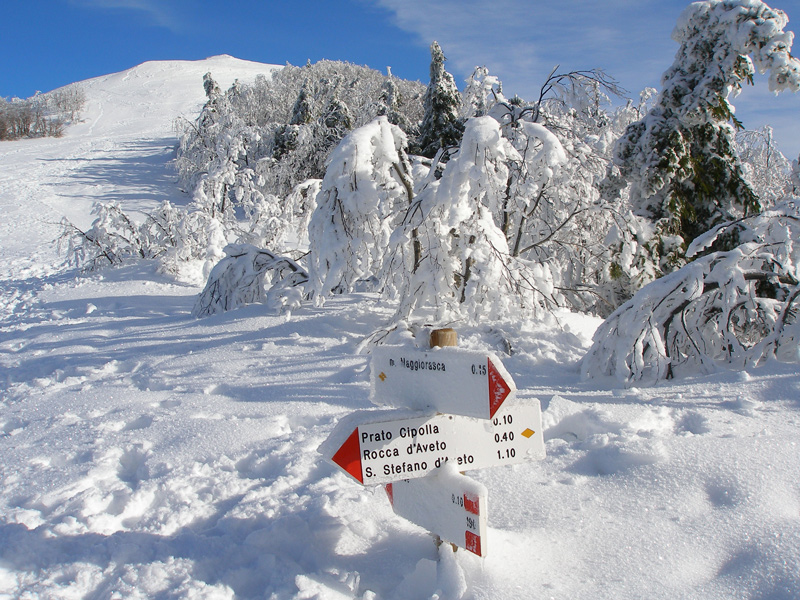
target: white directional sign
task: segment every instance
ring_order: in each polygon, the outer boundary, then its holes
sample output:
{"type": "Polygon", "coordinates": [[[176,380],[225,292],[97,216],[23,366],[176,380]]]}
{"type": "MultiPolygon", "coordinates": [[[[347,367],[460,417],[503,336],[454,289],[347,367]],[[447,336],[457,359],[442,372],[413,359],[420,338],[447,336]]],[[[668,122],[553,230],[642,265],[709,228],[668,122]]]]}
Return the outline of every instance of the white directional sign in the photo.
{"type": "Polygon", "coordinates": [[[397,481],[386,485],[386,490],[395,513],[428,530],[435,533],[444,540],[466,549],[480,556],[486,556],[487,520],[487,488],[478,482],[449,469],[440,469],[435,473],[423,478],[397,481]]]}
{"type": "Polygon", "coordinates": [[[375,422],[366,422],[370,413],[364,415],[365,421],[351,430],[352,423],[337,427],[323,446],[329,459],[361,483],[369,485],[421,477],[448,462],[455,464],[461,471],[543,459],[545,454],[541,423],[541,413],[538,401],[534,400],[531,404],[513,405],[497,412],[491,421],[456,415],[440,415],[375,422]]]}
{"type": "Polygon", "coordinates": [[[381,346],[373,350],[371,364],[372,399],[374,403],[421,410],[430,409],[445,413],[491,419],[507,399],[513,396],[517,390],[515,383],[498,358],[491,354],[450,348],[441,348],[426,350],[395,346],[381,346]]]}

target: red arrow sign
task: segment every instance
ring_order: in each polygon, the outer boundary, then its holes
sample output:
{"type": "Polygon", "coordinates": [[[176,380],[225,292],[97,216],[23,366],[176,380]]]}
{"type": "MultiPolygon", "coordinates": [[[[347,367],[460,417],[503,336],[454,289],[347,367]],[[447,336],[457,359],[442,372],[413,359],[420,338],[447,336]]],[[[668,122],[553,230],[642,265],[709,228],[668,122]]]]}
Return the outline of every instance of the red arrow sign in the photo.
{"type": "Polygon", "coordinates": [[[335,463],[360,482],[363,483],[363,478],[360,454],[360,447],[357,427],[332,458],[333,462],[335,463]]]}
{"type": "Polygon", "coordinates": [[[372,417],[369,412],[363,414],[364,422],[353,428],[353,419],[337,427],[320,450],[334,463],[362,484],[376,484],[421,477],[447,463],[454,464],[462,471],[542,459],[544,454],[540,407],[537,401],[533,404],[517,405],[502,409],[488,424],[485,420],[455,415],[441,415],[399,419],[390,421],[368,422],[372,417]]]}
{"type": "Polygon", "coordinates": [[[498,358],[493,354],[450,348],[423,350],[404,347],[382,346],[373,351],[371,363],[371,397],[374,403],[422,410],[433,409],[438,412],[491,419],[502,405],[516,392],[516,385],[498,358]]]}
{"type": "Polygon", "coordinates": [[[511,388],[505,380],[503,376],[494,365],[491,358],[487,358],[489,389],[489,397],[490,417],[494,417],[495,414],[505,400],[511,393],[511,388]]]}

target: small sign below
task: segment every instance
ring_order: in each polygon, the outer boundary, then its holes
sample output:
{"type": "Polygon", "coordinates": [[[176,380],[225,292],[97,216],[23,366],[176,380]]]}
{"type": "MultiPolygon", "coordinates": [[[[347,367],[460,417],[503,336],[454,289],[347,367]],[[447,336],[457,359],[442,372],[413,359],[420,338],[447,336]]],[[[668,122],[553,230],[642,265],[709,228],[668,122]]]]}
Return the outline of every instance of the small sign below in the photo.
{"type": "Polygon", "coordinates": [[[487,522],[487,490],[484,485],[451,469],[441,469],[427,477],[410,480],[401,480],[386,485],[386,490],[395,513],[439,536],[443,540],[457,545],[479,556],[486,556],[487,522]]]}

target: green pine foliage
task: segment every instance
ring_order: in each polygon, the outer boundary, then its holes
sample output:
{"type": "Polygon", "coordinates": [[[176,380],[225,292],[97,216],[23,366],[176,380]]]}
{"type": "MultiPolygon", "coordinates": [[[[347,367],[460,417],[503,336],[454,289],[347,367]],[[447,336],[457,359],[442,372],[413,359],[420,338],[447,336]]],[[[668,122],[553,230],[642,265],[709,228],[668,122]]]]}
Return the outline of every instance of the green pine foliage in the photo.
{"type": "Polygon", "coordinates": [[[434,41],[431,46],[430,82],[427,88],[424,98],[424,115],[420,128],[420,134],[416,141],[415,153],[432,159],[440,149],[454,148],[459,145],[464,129],[464,125],[460,117],[462,103],[461,96],[451,74],[445,70],[445,63],[446,59],[438,43],[434,41]]]}

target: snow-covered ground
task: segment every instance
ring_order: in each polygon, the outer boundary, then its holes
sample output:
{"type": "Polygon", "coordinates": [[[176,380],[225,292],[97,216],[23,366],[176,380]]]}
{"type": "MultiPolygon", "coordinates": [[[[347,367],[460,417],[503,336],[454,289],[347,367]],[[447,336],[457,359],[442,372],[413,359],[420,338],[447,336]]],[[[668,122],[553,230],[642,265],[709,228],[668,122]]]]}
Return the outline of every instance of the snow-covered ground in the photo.
{"type": "MultiPolygon", "coordinates": [[[[199,288],[164,278],[147,262],[82,276],[62,266],[53,246],[63,215],[86,227],[93,201],[115,199],[130,209],[150,207],[164,199],[186,202],[168,165],[175,142],[171,124],[177,115],[193,116],[203,101],[202,75],[209,70],[223,87],[273,67],[217,56],[206,61],[147,63],[125,72],[84,82],[89,101],[84,120],[63,138],[0,143],[0,594],[0,598],[68,598],[529,599],[738,598],[784,600],[800,598],[800,379],[797,366],[774,364],[750,373],[725,373],[640,389],[618,389],[610,382],[580,382],[576,365],[598,320],[560,314],[560,324],[522,324],[513,332],[514,352],[503,361],[519,387],[518,402],[542,401],[547,455],[542,462],[468,472],[490,490],[488,556],[483,559],[445,545],[437,550],[428,533],[394,515],[382,488],[362,488],[316,452],[341,417],[370,407],[368,359],[356,346],[387,317],[370,296],[339,297],[320,309],[304,307],[287,320],[254,306],[197,321],[189,314],[199,288]]],[[[502,331],[461,331],[462,347],[501,352],[502,331]]]]}

